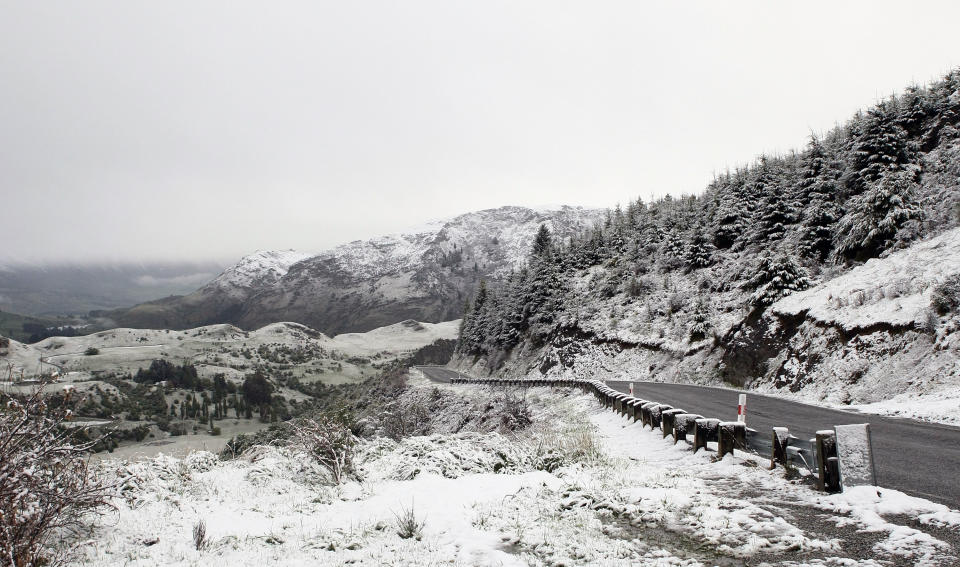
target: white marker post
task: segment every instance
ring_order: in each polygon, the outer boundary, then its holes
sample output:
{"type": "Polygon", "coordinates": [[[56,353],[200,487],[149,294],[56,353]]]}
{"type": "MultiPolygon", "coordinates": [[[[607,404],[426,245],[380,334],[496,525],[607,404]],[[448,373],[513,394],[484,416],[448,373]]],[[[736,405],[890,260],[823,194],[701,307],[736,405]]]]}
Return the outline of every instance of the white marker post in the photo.
{"type": "Polygon", "coordinates": [[[629,384],[629,395],[632,396],[634,395],[634,384],[635,383],[631,382],[629,384]]]}
{"type": "Polygon", "coordinates": [[[746,394],[739,394],[738,411],[738,417],[737,421],[741,423],[745,423],[746,411],[746,394]]]}

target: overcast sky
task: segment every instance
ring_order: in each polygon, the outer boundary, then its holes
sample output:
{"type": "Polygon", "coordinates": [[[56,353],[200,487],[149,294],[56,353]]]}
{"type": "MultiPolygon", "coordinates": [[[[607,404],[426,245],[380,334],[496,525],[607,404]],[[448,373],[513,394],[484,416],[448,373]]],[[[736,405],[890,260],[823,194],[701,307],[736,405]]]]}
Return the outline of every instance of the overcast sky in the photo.
{"type": "Polygon", "coordinates": [[[758,154],[803,147],[811,130],[821,132],[913,82],[927,83],[960,63],[960,2],[527,2],[486,0],[474,2],[130,2],[37,2],[0,0],[0,205],[3,233],[0,260],[117,259],[232,259],[257,249],[292,248],[313,251],[467,211],[506,205],[568,204],[605,207],[635,198],[701,192],[716,171],[752,161],[758,154]]]}

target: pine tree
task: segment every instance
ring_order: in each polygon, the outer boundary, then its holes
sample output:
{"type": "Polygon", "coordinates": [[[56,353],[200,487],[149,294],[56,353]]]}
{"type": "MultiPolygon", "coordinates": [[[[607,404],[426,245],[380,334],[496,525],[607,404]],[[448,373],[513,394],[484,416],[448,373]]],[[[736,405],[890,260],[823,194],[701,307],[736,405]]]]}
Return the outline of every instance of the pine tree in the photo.
{"type": "Polygon", "coordinates": [[[822,262],[829,256],[833,248],[836,223],[841,215],[837,204],[838,188],[837,182],[838,170],[828,157],[822,142],[812,136],[808,151],[802,160],[801,178],[799,182],[800,198],[804,206],[804,210],[798,246],[802,256],[822,262]]]}
{"type": "Polygon", "coordinates": [[[728,175],[714,183],[714,209],[712,233],[713,244],[719,249],[725,249],[732,248],[743,235],[747,226],[749,206],[742,176],[739,172],[733,176],[728,175]]]}
{"type": "Polygon", "coordinates": [[[713,257],[714,247],[699,226],[694,230],[688,242],[684,256],[685,264],[688,270],[695,270],[707,267],[713,264],[713,257]]]}
{"type": "Polygon", "coordinates": [[[871,183],[879,180],[885,173],[899,170],[912,161],[912,151],[908,143],[906,130],[897,123],[895,113],[891,103],[881,103],[853,122],[853,138],[850,150],[850,171],[848,177],[848,186],[854,194],[861,192],[871,183]]]}
{"type": "Polygon", "coordinates": [[[781,240],[786,236],[787,226],[795,221],[793,212],[787,203],[782,192],[775,189],[771,194],[767,195],[759,208],[760,218],[753,242],[758,243],[769,243],[781,240]]]}
{"type": "Polygon", "coordinates": [[[760,259],[754,271],[753,277],[746,283],[745,288],[755,290],[750,299],[750,304],[760,308],[768,306],[792,292],[807,289],[810,283],[805,271],[787,255],[780,255],[775,257],[769,254],[764,254],[760,259]]]}
{"type": "Polygon", "coordinates": [[[839,223],[839,254],[841,258],[861,260],[878,256],[888,248],[910,242],[920,236],[923,210],[916,196],[915,183],[911,171],[892,171],[883,174],[877,183],[870,186],[867,191],[851,200],[848,206],[848,212],[839,223]]]}
{"type": "Polygon", "coordinates": [[[692,324],[689,333],[689,341],[696,342],[705,339],[712,328],[708,318],[707,308],[704,301],[700,300],[696,306],[692,318],[692,324]]]}
{"type": "Polygon", "coordinates": [[[549,253],[552,248],[552,236],[550,231],[545,224],[541,224],[535,237],[531,253],[535,257],[541,257],[549,253]]]}

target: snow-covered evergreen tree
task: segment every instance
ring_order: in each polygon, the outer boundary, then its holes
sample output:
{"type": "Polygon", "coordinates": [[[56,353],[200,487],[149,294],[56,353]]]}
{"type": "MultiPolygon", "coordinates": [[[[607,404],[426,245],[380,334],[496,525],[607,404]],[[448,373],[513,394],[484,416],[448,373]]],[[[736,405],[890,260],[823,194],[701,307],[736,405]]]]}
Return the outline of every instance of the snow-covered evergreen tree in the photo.
{"type": "Polygon", "coordinates": [[[714,260],[713,255],[715,248],[700,227],[696,227],[693,232],[687,244],[684,260],[688,270],[696,270],[712,265],[714,260]]]}
{"type": "Polygon", "coordinates": [[[923,210],[917,198],[913,172],[908,171],[887,171],[862,194],[852,199],[847,206],[848,212],[838,225],[838,251],[841,258],[860,260],[878,256],[886,250],[918,238],[922,228],[923,210]]]}
{"type": "Polygon", "coordinates": [[[532,249],[532,255],[538,257],[543,256],[551,250],[553,245],[552,240],[552,234],[545,224],[541,224],[535,237],[532,249]]]}
{"type": "Polygon", "coordinates": [[[701,300],[697,304],[691,319],[691,326],[688,334],[690,342],[695,342],[703,340],[707,337],[712,328],[711,324],[708,317],[708,310],[705,302],[701,300]]]}
{"type": "Polygon", "coordinates": [[[859,118],[854,120],[852,126],[853,137],[850,152],[848,186],[855,194],[865,189],[867,185],[880,179],[886,172],[899,170],[911,162],[913,153],[908,140],[906,130],[897,123],[895,104],[884,102],[871,109],[859,118]]]}
{"type": "Polygon", "coordinates": [[[792,292],[807,289],[810,283],[805,270],[787,255],[782,254],[775,256],[765,253],[760,259],[754,271],[754,275],[745,284],[745,288],[753,290],[750,300],[750,304],[762,308],[768,306],[792,292]]]}
{"type": "Polygon", "coordinates": [[[837,180],[839,176],[837,168],[829,158],[822,142],[813,136],[807,152],[802,159],[802,170],[798,188],[803,211],[799,244],[799,251],[804,257],[823,262],[830,254],[834,245],[834,230],[841,213],[837,204],[838,190],[837,180]]]}

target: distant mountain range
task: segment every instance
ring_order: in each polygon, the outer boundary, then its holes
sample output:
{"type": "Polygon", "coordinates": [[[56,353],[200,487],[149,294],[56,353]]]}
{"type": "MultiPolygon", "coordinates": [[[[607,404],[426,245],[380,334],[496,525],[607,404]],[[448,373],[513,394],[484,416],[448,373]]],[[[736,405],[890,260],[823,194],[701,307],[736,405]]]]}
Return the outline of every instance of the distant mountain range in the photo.
{"type": "Polygon", "coordinates": [[[405,233],[348,243],[316,255],[287,251],[266,251],[247,256],[192,293],[147,302],[128,308],[96,311],[90,315],[110,319],[115,325],[127,327],[181,329],[218,323],[228,323],[252,330],[273,322],[290,321],[304,324],[331,335],[347,332],[362,332],[408,319],[436,322],[460,318],[464,303],[482,279],[499,280],[524,263],[539,225],[546,224],[560,241],[579,233],[602,219],[606,211],[564,206],[551,210],[505,207],[468,213],[405,233]]]}
{"type": "Polygon", "coordinates": [[[175,263],[116,263],[35,265],[22,263],[0,264],[0,311],[35,316],[83,315],[92,310],[111,309],[134,304],[164,296],[188,293],[212,278],[224,268],[223,264],[215,262],[179,262],[175,263]]]}

